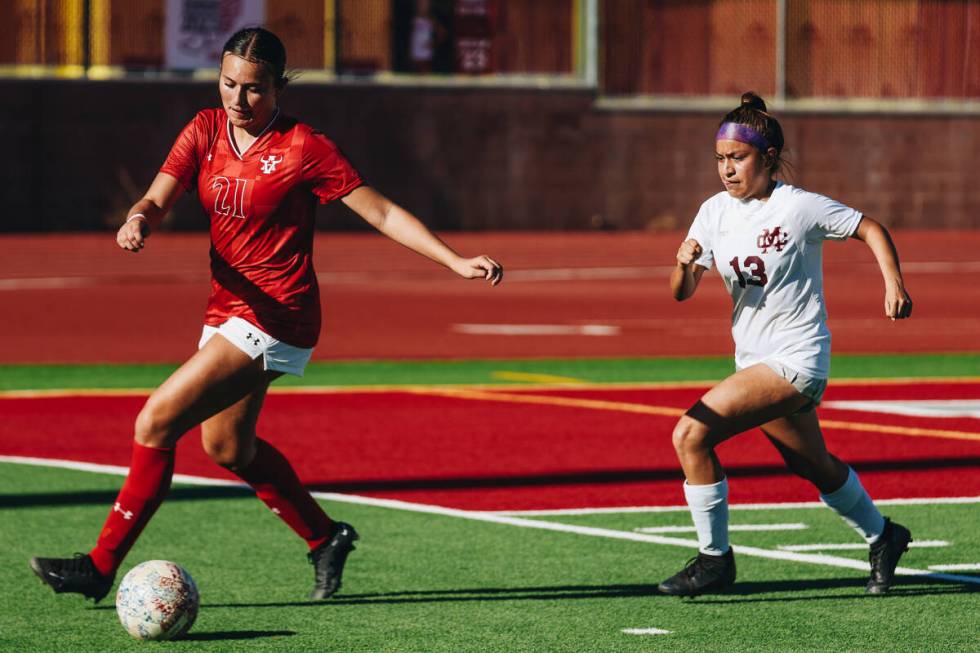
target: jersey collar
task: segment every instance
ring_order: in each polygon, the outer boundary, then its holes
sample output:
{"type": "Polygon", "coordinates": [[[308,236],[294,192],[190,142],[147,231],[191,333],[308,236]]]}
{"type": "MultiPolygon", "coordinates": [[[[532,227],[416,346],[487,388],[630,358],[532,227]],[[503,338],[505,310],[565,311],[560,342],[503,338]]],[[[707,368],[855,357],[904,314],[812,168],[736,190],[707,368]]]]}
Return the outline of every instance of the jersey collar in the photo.
{"type": "Polygon", "coordinates": [[[280,108],[277,106],[274,114],[267,125],[263,129],[256,137],[248,147],[240,151],[233,136],[231,120],[226,118],[226,130],[229,144],[232,150],[239,160],[243,159],[245,153],[255,145],[277,120],[280,114],[280,108]]]}

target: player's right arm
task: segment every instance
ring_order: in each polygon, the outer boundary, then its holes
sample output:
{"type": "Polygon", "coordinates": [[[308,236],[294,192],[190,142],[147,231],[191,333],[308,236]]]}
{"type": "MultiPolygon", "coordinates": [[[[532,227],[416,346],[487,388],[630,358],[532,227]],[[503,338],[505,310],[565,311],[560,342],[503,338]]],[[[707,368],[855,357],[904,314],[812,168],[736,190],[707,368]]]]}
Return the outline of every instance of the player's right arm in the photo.
{"type": "Polygon", "coordinates": [[[678,301],[686,300],[693,295],[706,268],[693,262],[702,256],[702,248],[698,241],[693,239],[687,239],[681,245],[676,255],[677,263],[671,274],[670,284],[673,297],[678,301]]]}
{"type": "Polygon", "coordinates": [[[158,173],[145,195],[133,205],[127,214],[127,220],[117,232],[117,243],[122,249],[138,253],[145,245],[145,239],[155,230],[185,189],[176,178],[166,173],[158,173]]]}

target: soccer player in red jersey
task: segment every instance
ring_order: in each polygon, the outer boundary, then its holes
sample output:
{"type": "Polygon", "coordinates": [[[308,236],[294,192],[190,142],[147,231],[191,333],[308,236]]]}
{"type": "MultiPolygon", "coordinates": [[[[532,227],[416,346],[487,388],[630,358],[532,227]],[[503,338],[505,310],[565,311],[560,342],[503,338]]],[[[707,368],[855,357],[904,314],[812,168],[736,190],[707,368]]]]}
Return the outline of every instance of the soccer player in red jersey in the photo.
{"type": "Polygon", "coordinates": [[[203,446],[213,461],[230,470],[254,488],[259,498],[307,543],[316,576],[312,599],[326,599],[339,589],[344,565],[358,535],[350,525],[330,519],[300,482],[288,461],[276,448],[256,435],[256,424],[269,384],[284,373],[301,375],[317,341],[321,316],[318,287],[312,264],[315,205],[339,199],[384,235],[469,279],[481,278],[496,286],[502,279],[503,268],[490,257],[462,258],[409,213],[367,185],[330,140],[316,130],[280,113],[279,99],[287,83],[285,50],[279,38],[263,28],[248,28],[235,33],[224,46],[218,87],[223,108],[203,110],[184,128],[145,196],[133,206],[116,239],[122,249],[137,253],[184,190],[195,190],[210,218],[212,283],[199,350],[151,394],[137,419],[130,470],[93,550],[69,559],[32,557],[31,568],[57,592],[74,592],[99,601],[109,592],[119,565],[167,493],[172,479],[176,443],[185,432],[200,423],[203,446]]]}

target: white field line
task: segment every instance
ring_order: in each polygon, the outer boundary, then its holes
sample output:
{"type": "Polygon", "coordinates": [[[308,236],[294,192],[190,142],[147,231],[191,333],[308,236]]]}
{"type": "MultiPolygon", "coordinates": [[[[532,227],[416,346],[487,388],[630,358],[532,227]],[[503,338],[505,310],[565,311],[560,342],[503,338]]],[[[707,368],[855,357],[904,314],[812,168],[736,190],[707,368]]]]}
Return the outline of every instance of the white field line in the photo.
{"type": "MultiPolygon", "coordinates": [[[[514,516],[576,516],[627,513],[687,512],[691,509],[686,505],[676,505],[672,506],[644,506],[567,509],[509,511],[497,511],[492,514],[514,516]]],[[[968,497],[906,498],[874,500],[876,505],[922,505],[967,504],[980,503],[980,496],[968,497]]],[[[753,503],[749,504],[730,504],[729,510],[770,510],[781,509],[826,508],[824,502],[753,503]]]]}
{"type": "MultiPolygon", "coordinates": [[[[826,543],[824,544],[782,545],[777,546],[781,550],[798,552],[831,550],[867,550],[868,546],[866,543],[826,543]]],[[[948,547],[950,542],[942,540],[922,540],[909,543],[909,548],[937,548],[948,547]]]]}
{"type": "Polygon", "coordinates": [[[632,628],[622,629],[622,633],[630,635],[664,635],[673,633],[671,631],[652,627],[650,628],[632,628]]]}
{"type": "MultiPolygon", "coordinates": [[[[332,493],[314,492],[313,496],[320,499],[453,517],[475,521],[557,532],[620,540],[675,546],[691,549],[698,548],[698,541],[665,536],[513,517],[488,512],[470,511],[425,504],[419,504],[389,499],[379,499],[363,496],[332,493]]],[[[869,567],[867,562],[834,556],[774,550],[739,545],[732,548],[739,555],[868,571],[869,567]]],[[[9,456],[0,456],[0,462],[7,462],[122,475],[127,471],[122,467],[62,460],[9,456]]],[[[916,576],[962,583],[980,584],[980,577],[931,572],[913,568],[897,567],[895,573],[899,575],[916,576]]],[[[203,485],[241,486],[241,484],[223,480],[175,474],[174,479],[181,482],[203,485]]]]}
{"type": "Polygon", "coordinates": [[[980,563],[965,563],[963,564],[948,564],[930,565],[928,569],[938,571],[980,571],[980,563]]]}
{"type": "MultiPolygon", "coordinates": [[[[775,531],[804,530],[808,528],[807,524],[801,523],[778,523],[774,524],[731,524],[727,530],[737,532],[762,532],[775,531]]],[[[634,531],[644,533],[691,533],[696,532],[695,526],[661,526],[659,527],[651,527],[635,528],[634,531]]]]}
{"type": "Polygon", "coordinates": [[[863,401],[845,400],[824,402],[822,407],[843,410],[912,416],[934,417],[943,418],[965,417],[980,418],[980,400],[956,399],[954,400],[887,400],[863,401]]]}

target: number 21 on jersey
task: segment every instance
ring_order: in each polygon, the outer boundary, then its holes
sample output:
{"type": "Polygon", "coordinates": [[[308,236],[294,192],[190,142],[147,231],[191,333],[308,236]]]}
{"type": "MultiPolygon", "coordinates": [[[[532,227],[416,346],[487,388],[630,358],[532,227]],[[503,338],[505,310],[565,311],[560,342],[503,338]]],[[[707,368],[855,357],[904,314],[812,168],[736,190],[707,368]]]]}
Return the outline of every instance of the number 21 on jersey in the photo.
{"type": "Polygon", "coordinates": [[[214,210],[216,214],[244,219],[246,215],[245,201],[249,180],[217,176],[212,179],[211,189],[216,190],[214,210]]]}
{"type": "Polygon", "coordinates": [[[743,262],[744,268],[739,264],[739,257],[736,256],[729,262],[733,269],[737,278],[740,287],[744,289],[747,285],[760,286],[765,286],[768,280],[765,270],[765,263],[759,256],[750,256],[745,258],[743,262]]]}

